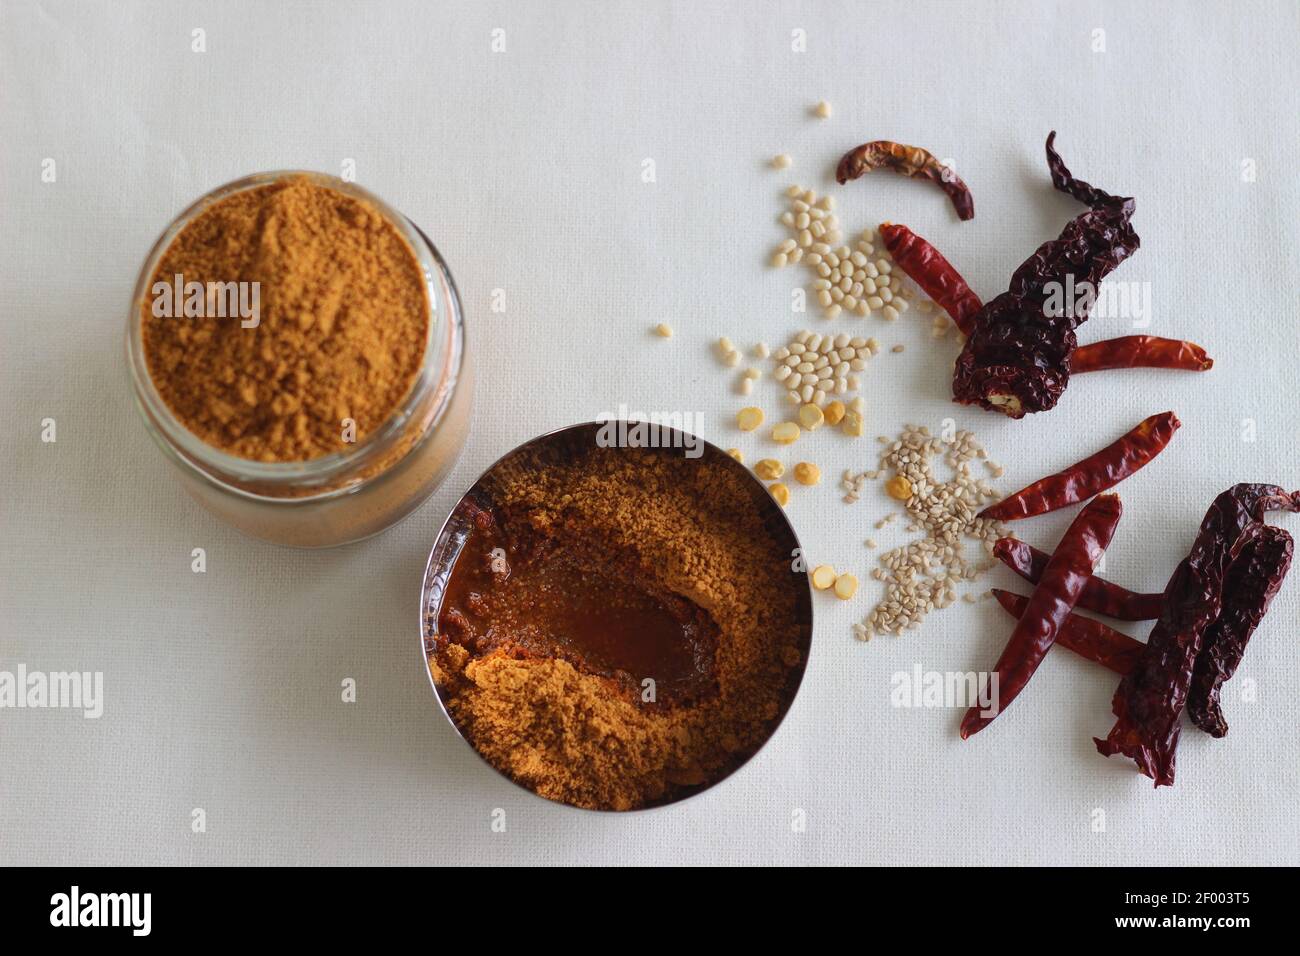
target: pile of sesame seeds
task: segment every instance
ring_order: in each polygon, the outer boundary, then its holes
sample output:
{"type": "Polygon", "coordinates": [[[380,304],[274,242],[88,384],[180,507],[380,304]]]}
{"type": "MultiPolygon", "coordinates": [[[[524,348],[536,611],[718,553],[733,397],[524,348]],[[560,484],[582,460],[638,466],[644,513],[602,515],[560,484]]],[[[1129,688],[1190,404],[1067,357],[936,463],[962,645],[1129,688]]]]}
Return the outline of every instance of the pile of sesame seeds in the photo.
{"type": "MultiPolygon", "coordinates": [[[[996,565],[991,553],[996,539],[1009,533],[1006,524],[975,517],[984,506],[1000,497],[985,478],[972,473],[980,460],[993,478],[1003,473],[968,431],[957,430],[950,441],[932,435],[927,427],[907,425],[897,439],[879,438],[883,446],[878,468],[856,475],[845,473],[846,500],[856,499],[864,481],[887,476],[905,478],[912,491],[904,504],[910,528],[925,536],[882,554],[872,577],[886,584],[885,596],[853,631],[858,640],[868,640],[876,634],[901,634],[904,630],[915,629],[930,611],[948,606],[957,600],[957,586],[973,580],[996,565]],[[986,555],[974,562],[965,558],[965,539],[979,540],[986,555]],[[933,473],[931,461],[941,456],[953,475],[942,482],[933,473]]],[[[893,513],[875,524],[879,529],[896,517],[893,513]]]]}

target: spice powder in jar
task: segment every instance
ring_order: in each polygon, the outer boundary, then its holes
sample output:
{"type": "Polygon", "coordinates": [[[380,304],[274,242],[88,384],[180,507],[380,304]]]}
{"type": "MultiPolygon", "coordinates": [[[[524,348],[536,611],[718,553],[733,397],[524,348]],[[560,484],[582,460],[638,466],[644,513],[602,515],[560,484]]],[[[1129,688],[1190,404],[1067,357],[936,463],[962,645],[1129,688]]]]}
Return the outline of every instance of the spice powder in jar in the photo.
{"type": "Polygon", "coordinates": [[[805,583],[765,525],[747,476],[716,461],[688,459],[662,450],[592,446],[566,460],[528,449],[496,466],[483,490],[491,505],[479,514],[454,566],[440,610],[429,666],[450,715],[477,751],[501,772],[544,797],[589,809],[626,810],[668,802],[724,777],[765,743],[793,695],[803,663],[798,596],[805,583]]]}
{"type": "Polygon", "coordinates": [[[189,222],[161,256],[150,286],[157,291],[198,282],[210,291],[215,284],[241,283],[245,304],[253,297],[246,291],[256,283],[258,312],[251,321],[238,315],[192,315],[226,305],[210,292],[187,313],[174,295],[169,315],[157,315],[156,300],[142,303],[143,343],[149,374],[162,399],[181,423],[208,444],[237,457],[263,462],[305,461],[348,449],[387,419],[410,389],[424,355],[430,306],[419,262],[409,244],[388,219],[367,202],[300,176],[225,196],[189,222]]]}
{"type": "Polygon", "coordinates": [[[152,249],[138,278],[128,329],[128,357],[137,404],[147,427],[194,500],[251,537],[295,547],[331,547],[374,535],[411,513],[450,472],[467,437],[472,409],[472,367],[467,355],[459,298],[449,271],[431,241],[406,217],[358,186],[318,173],[289,171],[257,174],[218,188],[181,214],[152,249]]]}

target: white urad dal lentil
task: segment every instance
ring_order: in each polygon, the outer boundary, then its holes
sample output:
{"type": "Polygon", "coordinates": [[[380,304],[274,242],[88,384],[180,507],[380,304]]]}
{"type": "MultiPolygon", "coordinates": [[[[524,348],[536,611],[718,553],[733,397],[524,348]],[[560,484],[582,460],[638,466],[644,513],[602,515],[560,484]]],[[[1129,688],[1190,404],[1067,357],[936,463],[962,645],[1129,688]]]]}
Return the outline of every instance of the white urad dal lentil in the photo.
{"type": "Polygon", "coordinates": [[[874,229],[864,230],[851,248],[844,244],[832,197],[818,197],[814,191],[794,184],[785,191],[790,207],[778,219],[794,236],[783,240],[773,252],[770,262],[776,269],[800,262],[815,274],[810,289],[827,320],[844,314],[857,319],[875,313],[887,320],[896,320],[916,293],[893,273],[892,260],[876,249],[877,235],[874,229]]]}
{"type": "Polygon", "coordinates": [[[786,390],[787,401],[791,404],[814,404],[821,408],[834,396],[843,396],[859,388],[859,379],[855,373],[862,371],[871,357],[881,350],[877,339],[858,336],[821,334],[805,329],[796,333],[787,344],[771,354],[774,364],[773,376],[786,390]]]}

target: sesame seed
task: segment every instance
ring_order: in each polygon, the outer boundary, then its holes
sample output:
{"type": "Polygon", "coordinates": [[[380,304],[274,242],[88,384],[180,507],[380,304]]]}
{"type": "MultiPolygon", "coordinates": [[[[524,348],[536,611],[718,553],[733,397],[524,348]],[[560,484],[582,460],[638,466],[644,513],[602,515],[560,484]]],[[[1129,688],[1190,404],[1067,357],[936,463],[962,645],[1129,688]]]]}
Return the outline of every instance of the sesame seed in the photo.
{"type": "MultiPolygon", "coordinates": [[[[861,623],[872,633],[898,634],[918,628],[928,613],[949,606],[957,600],[956,582],[972,581],[996,564],[991,557],[972,564],[962,553],[965,539],[976,539],[987,553],[1007,528],[975,517],[993,490],[987,483],[973,479],[969,473],[970,462],[988,457],[969,431],[959,430],[949,442],[931,435],[928,428],[907,425],[896,439],[880,436],[879,468],[857,474],[846,472],[845,479],[857,492],[864,481],[882,474],[904,478],[911,486],[911,495],[899,504],[908,519],[907,530],[921,532],[922,536],[880,555],[878,568],[872,570],[871,577],[885,584],[885,595],[861,623]],[[943,481],[933,473],[932,463],[941,457],[953,474],[943,481]]],[[[891,511],[874,523],[879,530],[899,518],[899,511],[891,511]]],[[[969,604],[983,599],[979,592],[968,592],[961,599],[969,604]]]]}

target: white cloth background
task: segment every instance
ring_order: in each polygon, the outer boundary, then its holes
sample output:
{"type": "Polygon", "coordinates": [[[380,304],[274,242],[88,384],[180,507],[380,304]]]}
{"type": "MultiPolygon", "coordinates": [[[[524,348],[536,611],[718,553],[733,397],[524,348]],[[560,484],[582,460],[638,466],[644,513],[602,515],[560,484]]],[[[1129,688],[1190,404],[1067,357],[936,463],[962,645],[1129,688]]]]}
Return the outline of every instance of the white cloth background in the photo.
{"type": "MultiPolygon", "coordinates": [[[[792,315],[790,291],[804,273],[767,269],[783,187],[793,181],[828,190],[840,151],[876,137],[924,145],[955,161],[976,195],[976,219],[960,224],[937,189],[882,173],[834,191],[847,229],[901,220],[938,244],[986,298],[1003,289],[1012,268],[1082,208],[1050,189],[1042,151],[1048,130],[1078,176],[1136,200],[1141,249],[1115,277],[1151,284],[1154,333],[1196,339],[1219,361],[1211,374],[1116,372],[1078,378],[1055,411],[1016,422],[947,402],[953,341],[934,343],[916,312],[894,325],[836,320],[908,350],[879,357],[863,378],[870,436],[953,416],[1007,466],[1007,491],[1104,445],[1146,415],[1173,407],[1185,424],[1164,457],[1121,488],[1127,510],[1106,565],[1109,577],[1138,589],[1161,589],[1214,494],[1240,479],[1300,484],[1295,458],[1295,294],[1300,218],[1295,170],[1300,9],[1294,3],[805,3],[801,4],[6,3],[0,13],[1,319],[4,406],[0,555],[0,668],[103,670],[106,712],[97,722],[68,711],[0,711],[0,863],[459,862],[1298,863],[1300,578],[1287,584],[1227,694],[1228,738],[1185,732],[1175,788],[1154,791],[1128,761],[1098,757],[1090,738],[1109,730],[1113,677],[1062,652],[1053,653],[1015,707],[974,741],[958,740],[959,711],[892,708],[890,678],[899,669],[968,670],[992,665],[1009,625],[993,604],[953,606],[903,638],[856,644],[848,630],[878,596],[864,537],[903,542],[870,526],[890,508],[877,486],[856,506],[841,504],[834,479],[873,462],[877,444],[819,432],[790,452],[819,463],[828,479],[816,490],[796,488],[790,514],[814,559],[857,570],[866,583],[854,603],[818,600],[814,653],[791,717],[760,756],[723,786],[675,808],[628,816],[586,814],[533,799],[496,777],[444,725],[421,665],[416,621],[421,574],[433,536],[448,508],[488,463],[525,438],[619,407],[703,412],[706,438],[760,458],[766,443],[729,426],[741,400],[708,348],[717,336],[776,344],[817,317],[792,315]],[[453,477],[406,523],[367,543],[323,553],[292,552],[245,540],[187,499],[133,411],[122,354],[127,302],[144,253],[174,214],[206,190],[252,171],[299,166],[337,173],[351,157],[359,181],[407,213],[435,239],[460,284],[479,381],[474,432],[453,477]],[[764,165],[778,151],[796,158],[787,174],[764,165]],[[344,677],[358,680],[358,703],[339,701],[344,677]],[[193,547],[208,551],[207,574],[190,572],[193,547]],[[44,417],[57,419],[57,444],[39,441],[44,417]],[[826,122],[808,112],[823,97],[835,108],[826,122]],[[648,333],[661,320],[678,330],[669,342],[648,333]],[[208,832],[191,833],[191,810],[202,807],[208,832]],[[193,28],[206,30],[206,53],[191,52],[193,28]],[[506,810],[506,833],[490,831],[493,809],[506,810]],[[493,289],[505,290],[505,314],[489,310],[493,289]],[[56,160],[57,182],[41,182],[44,159],[56,160]],[[793,30],[806,30],[807,52],[791,51],[793,30]],[[654,159],[656,182],[642,182],[642,160],[654,159]]],[[[1028,539],[1050,548],[1069,515],[1024,524],[1028,539]]],[[[1119,318],[1083,327],[1085,342],[1132,331],[1119,318]]],[[[783,408],[768,378],[755,394],[772,415],[783,408]]],[[[981,583],[1013,582],[1002,568],[981,583]]]]}

